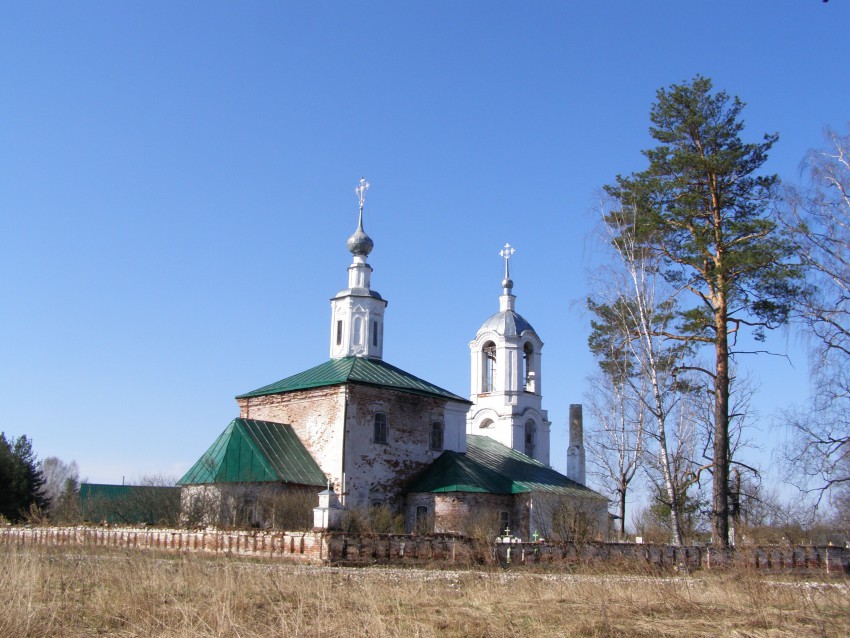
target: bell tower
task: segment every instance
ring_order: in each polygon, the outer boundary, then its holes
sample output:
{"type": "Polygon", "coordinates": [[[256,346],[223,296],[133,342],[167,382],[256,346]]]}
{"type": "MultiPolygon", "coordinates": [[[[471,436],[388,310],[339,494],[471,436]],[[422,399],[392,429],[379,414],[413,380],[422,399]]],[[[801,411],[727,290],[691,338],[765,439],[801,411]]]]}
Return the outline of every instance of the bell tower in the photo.
{"type": "Polygon", "coordinates": [[[330,355],[332,359],[354,356],[382,359],[383,349],[383,333],[384,313],[387,303],[378,293],[370,288],[370,276],[373,268],[367,263],[367,258],[374,246],[372,239],[363,230],[363,215],[366,192],[370,186],[366,179],[362,177],[355,190],[359,203],[359,216],[357,230],[347,239],[347,247],[354,259],[348,269],[348,287],[340,291],[331,300],[331,316],[330,355]]]}
{"type": "Polygon", "coordinates": [[[543,343],[531,325],[515,311],[515,297],[512,292],[513,282],[510,277],[509,262],[516,250],[507,243],[499,253],[504,261],[504,274],[498,312],[485,321],[469,345],[471,356],[471,400],[473,404],[467,416],[467,433],[488,436],[547,465],[549,461],[550,422],[546,411],[542,409],[541,358],[543,343]]]}

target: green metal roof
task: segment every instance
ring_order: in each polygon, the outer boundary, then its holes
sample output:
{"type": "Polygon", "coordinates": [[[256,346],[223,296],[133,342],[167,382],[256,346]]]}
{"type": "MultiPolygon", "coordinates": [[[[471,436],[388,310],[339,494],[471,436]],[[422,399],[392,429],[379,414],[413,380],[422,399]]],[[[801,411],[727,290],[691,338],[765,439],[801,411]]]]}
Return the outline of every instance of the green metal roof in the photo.
{"type": "Polygon", "coordinates": [[[254,397],[352,382],[395,389],[416,394],[431,396],[463,402],[469,404],[468,400],[410,374],[381,360],[370,359],[361,357],[346,357],[338,359],[333,359],[300,373],[250,392],[237,396],[237,398],[254,397]]]}
{"type": "Polygon", "coordinates": [[[473,492],[499,494],[516,494],[532,492],[546,492],[607,501],[602,495],[569,479],[552,468],[541,463],[486,436],[478,435],[467,435],[467,453],[446,451],[408,487],[408,492],[473,492]]]}
{"type": "Polygon", "coordinates": [[[205,453],[179,481],[179,485],[244,482],[284,482],[305,485],[326,486],[326,477],[299,439],[290,425],[264,421],[237,418],[233,420],[205,453]]]}

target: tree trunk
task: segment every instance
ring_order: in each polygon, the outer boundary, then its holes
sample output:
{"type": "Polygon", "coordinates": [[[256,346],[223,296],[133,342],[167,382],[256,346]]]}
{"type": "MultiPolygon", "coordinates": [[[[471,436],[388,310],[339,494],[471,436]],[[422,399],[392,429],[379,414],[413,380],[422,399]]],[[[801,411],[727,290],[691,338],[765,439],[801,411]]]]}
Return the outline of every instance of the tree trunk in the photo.
{"type": "Polygon", "coordinates": [[[663,417],[658,417],[659,429],[660,458],[667,496],[670,503],[670,514],[673,537],[673,545],[680,546],[683,544],[682,539],[678,495],[670,464],[666,438],[666,430],[663,417]]]}
{"type": "Polygon", "coordinates": [[[626,501],[627,483],[624,482],[621,487],[620,512],[620,527],[619,540],[622,541],[625,539],[625,523],[626,501]]]}
{"type": "Polygon", "coordinates": [[[729,360],[726,304],[724,299],[718,307],[715,316],[716,340],[716,371],[714,392],[715,398],[714,423],[713,494],[712,525],[712,541],[715,546],[726,548],[729,543],[728,499],[729,477],[729,438],[728,434],[729,394],[729,360]]]}

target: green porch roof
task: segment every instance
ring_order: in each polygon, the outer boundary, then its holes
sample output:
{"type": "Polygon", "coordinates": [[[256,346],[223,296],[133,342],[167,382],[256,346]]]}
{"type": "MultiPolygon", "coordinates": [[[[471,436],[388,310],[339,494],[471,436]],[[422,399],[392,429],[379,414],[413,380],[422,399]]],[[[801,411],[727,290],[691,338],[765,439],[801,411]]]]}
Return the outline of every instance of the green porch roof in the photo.
{"type": "Polygon", "coordinates": [[[326,477],[299,439],[290,425],[264,421],[235,418],[212,445],[178,482],[179,485],[246,482],[285,482],[303,485],[326,486],[326,477]]]}
{"type": "Polygon", "coordinates": [[[394,389],[411,393],[453,400],[469,404],[468,400],[410,374],[381,360],[370,359],[361,357],[346,357],[338,359],[333,359],[305,371],[247,393],[237,396],[236,398],[248,398],[353,382],[369,385],[394,389]]]}
{"type": "Polygon", "coordinates": [[[467,453],[446,451],[407,488],[407,493],[426,492],[442,493],[449,492],[473,492],[497,494],[516,494],[532,492],[544,492],[602,500],[608,500],[603,496],[584,486],[569,479],[552,468],[541,463],[486,436],[478,435],[467,435],[467,453]]]}

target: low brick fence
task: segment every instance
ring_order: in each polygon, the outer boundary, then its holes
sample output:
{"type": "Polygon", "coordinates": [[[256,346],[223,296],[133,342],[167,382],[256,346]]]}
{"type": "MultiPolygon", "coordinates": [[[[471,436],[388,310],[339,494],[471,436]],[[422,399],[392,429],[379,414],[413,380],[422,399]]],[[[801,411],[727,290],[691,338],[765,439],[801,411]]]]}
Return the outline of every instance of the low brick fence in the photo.
{"type": "Polygon", "coordinates": [[[496,555],[502,564],[516,564],[561,565],[565,564],[647,566],[680,571],[738,568],[766,570],[777,572],[824,572],[828,574],[850,574],[850,549],[841,547],[786,546],[748,547],[721,549],[705,546],[672,546],[625,543],[548,544],[525,543],[512,543],[496,545],[496,555]]]}
{"type": "Polygon", "coordinates": [[[184,530],[87,527],[40,527],[8,526],[0,528],[0,544],[22,546],[52,546],[69,545],[272,558],[304,563],[361,565],[382,564],[408,565],[437,564],[465,565],[488,563],[516,566],[572,566],[576,565],[642,567],[681,571],[738,568],[783,572],[850,574],[850,549],[839,547],[784,546],[750,547],[722,550],[710,547],[687,546],[683,547],[622,543],[555,544],[514,542],[483,545],[470,539],[453,535],[416,536],[406,535],[361,536],[338,533],[264,531],[184,530]]]}
{"type": "Polygon", "coordinates": [[[0,544],[15,545],[39,545],[48,546],[75,545],[89,547],[107,547],[175,552],[218,554],[275,558],[283,558],[300,562],[325,562],[330,559],[326,554],[322,534],[311,533],[204,530],[197,531],[157,529],[85,527],[27,527],[9,526],[0,529],[0,544]]]}

